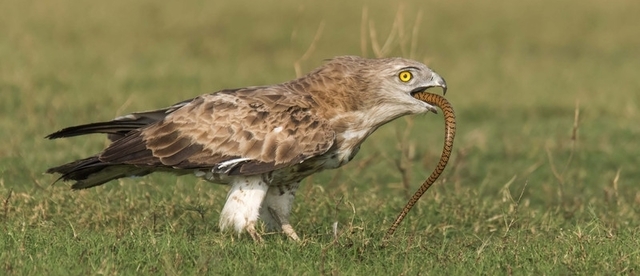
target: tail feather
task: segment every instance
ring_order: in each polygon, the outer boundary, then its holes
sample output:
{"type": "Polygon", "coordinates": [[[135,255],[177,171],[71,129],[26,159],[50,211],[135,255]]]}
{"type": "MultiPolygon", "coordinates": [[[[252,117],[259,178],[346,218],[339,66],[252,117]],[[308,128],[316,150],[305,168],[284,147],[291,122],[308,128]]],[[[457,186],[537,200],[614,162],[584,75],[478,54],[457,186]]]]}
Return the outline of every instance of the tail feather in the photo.
{"type": "MultiPolygon", "coordinates": [[[[59,166],[48,169],[46,172],[51,174],[58,173],[62,175],[55,181],[77,181],[72,186],[73,189],[84,189],[100,185],[113,180],[125,177],[142,176],[153,172],[155,170],[149,167],[145,168],[132,165],[118,163],[102,162],[98,155],[75,161],[59,166]]],[[[129,135],[135,131],[162,120],[171,113],[192,101],[194,99],[190,99],[175,104],[166,108],[150,111],[134,113],[116,118],[111,121],[101,122],[69,127],[63,129],[48,135],[46,138],[53,139],[71,137],[82,135],[98,133],[107,134],[109,139],[113,142],[129,135]]]]}
{"type": "Polygon", "coordinates": [[[52,139],[63,138],[96,133],[108,134],[108,137],[112,142],[125,136],[131,131],[145,127],[161,120],[171,113],[192,101],[193,99],[189,100],[183,101],[166,108],[143,112],[132,113],[124,116],[118,117],[111,121],[93,123],[76,126],[68,127],[48,135],[44,138],[52,139]]]}
{"type": "Polygon", "coordinates": [[[72,189],[84,189],[94,187],[119,178],[137,176],[142,176],[153,172],[148,168],[142,168],[130,165],[116,164],[110,164],[100,161],[97,156],[91,156],[93,157],[86,158],[48,169],[46,172],[51,174],[56,173],[62,174],[56,181],[62,180],[65,181],[77,181],[72,185],[72,189]]]}
{"type": "Polygon", "coordinates": [[[71,137],[89,134],[99,133],[108,134],[111,141],[115,140],[124,136],[131,131],[141,128],[149,124],[148,122],[128,121],[115,121],[92,123],[83,125],[68,127],[48,135],[44,138],[53,139],[71,137]]]}

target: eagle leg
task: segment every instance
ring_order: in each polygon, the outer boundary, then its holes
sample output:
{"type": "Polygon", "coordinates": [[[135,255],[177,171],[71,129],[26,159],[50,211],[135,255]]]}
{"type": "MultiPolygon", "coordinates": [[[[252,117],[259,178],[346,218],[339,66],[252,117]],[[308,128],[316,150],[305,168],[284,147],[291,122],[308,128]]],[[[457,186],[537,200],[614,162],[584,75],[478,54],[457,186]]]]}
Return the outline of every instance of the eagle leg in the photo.
{"type": "Polygon", "coordinates": [[[262,239],[255,229],[255,226],[259,216],[260,208],[267,192],[269,186],[264,182],[260,176],[252,176],[248,177],[239,177],[232,181],[232,186],[227,196],[227,200],[220,215],[220,220],[219,225],[222,232],[232,226],[239,235],[245,231],[257,242],[261,242],[262,239]]]}
{"type": "Polygon", "coordinates": [[[260,210],[260,217],[266,224],[268,230],[280,230],[293,240],[298,241],[300,240],[294,229],[289,222],[290,211],[295,197],[295,193],[299,185],[299,181],[290,185],[278,186],[270,186],[267,192],[267,194],[260,210]]]}
{"type": "Polygon", "coordinates": [[[284,233],[290,238],[295,241],[300,241],[300,240],[297,234],[291,225],[286,219],[279,216],[278,215],[274,208],[269,208],[270,213],[277,219],[280,220],[281,228],[284,233]]]}

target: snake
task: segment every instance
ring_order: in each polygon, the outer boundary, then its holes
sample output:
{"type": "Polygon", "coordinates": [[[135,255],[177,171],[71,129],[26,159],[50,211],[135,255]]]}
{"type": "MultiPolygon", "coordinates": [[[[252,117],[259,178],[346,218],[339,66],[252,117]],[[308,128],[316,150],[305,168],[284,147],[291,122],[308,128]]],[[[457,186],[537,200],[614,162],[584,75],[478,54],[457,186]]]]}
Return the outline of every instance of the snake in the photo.
{"type": "Polygon", "coordinates": [[[452,106],[447,99],[439,95],[423,91],[413,94],[413,97],[438,107],[443,111],[445,124],[445,136],[443,150],[439,161],[435,169],[413,195],[399,214],[385,235],[385,240],[387,240],[396,230],[399,225],[417,202],[422,196],[432,185],[438,178],[444,170],[451,156],[456,129],[456,117],[452,106]]]}

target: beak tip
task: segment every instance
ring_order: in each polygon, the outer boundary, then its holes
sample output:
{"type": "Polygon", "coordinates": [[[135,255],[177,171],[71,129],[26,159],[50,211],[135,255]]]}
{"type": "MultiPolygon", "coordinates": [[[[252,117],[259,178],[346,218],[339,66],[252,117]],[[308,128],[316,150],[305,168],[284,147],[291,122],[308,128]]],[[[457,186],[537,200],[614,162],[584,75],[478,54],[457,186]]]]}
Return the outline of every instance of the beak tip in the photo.
{"type": "Polygon", "coordinates": [[[443,91],[443,95],[445,95],[448,89],[447,84],[444,78],[443,78],[439,75],[435,73],[434,72],[433,81],[435,81],[435,85],[441,87],[443,91]]]}

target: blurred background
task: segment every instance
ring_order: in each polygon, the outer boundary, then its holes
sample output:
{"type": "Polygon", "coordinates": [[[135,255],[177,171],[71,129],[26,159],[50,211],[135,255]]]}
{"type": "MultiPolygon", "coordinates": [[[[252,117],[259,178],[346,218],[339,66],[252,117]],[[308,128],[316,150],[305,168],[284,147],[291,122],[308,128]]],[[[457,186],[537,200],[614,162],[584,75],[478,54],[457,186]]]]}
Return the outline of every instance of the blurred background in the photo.
{"type": "MultiPolygon", "coordinates": [[[[639,3],[635,1],[501,1],[360,1],[263,1],[259,3],[240,3],[232,1],[120,1],[94,2],[67,0],[41,1],[9,1],[0,2],[0,127],[4,140],[0,155],[5,182],[16,183],[27,172],[40,181],[52,180],[40,174],[48,166],[97,151],[104,145],[101,140],[82,139],[56,142],[44,141],[41,137],[65,126],[107,119],[133,111],[158,108],[201,94],[227,88],[283,82],[322,64],[323,60],[337,55],[386,56],[403,56],[424,62],[447,79],[450,86],[448,97],[458,112],[459,119],[458,149],[487,157],[481,162],[496,163],[503,170],[522,176],[522,168],[505,166],[505,158],[541,165],[548,162],[547,150],[566,155],[571,139],[576,105],[580,111],[577,141],[585,165],[585,177],[592,179],[604,175],[611,179],[619,168],[623,176],[639,179],[636,136],[639,132],[640,66],[639,3]]],[[[417,120],[419,128],[410,139],[417,142],[419,151],[440,152],[440,127],[432,127],[441,119],[430,116],[417,120]]],[[[382,128],[387,135],[366,144],[383,152],[388,139],[398,138],[393,134],[403,126],[382,128]]],[[[488,167],[468,175],[477,181],[484,179],[491,164],[482,164],[488,167]]],[[[395,148],[389,148],[387,154],[394,158],[395,148]]]]}
{"type": "MultiPolygon", "coordinates": [[[[447,79],[450,86],[448,97],[458,112],[459,130],[456,146],[466,157],[479,163],[461,164],[458,183],[473,186],[491,176],[500,184],[515,175],[523,177],[542,166],[543,184],[558,181],[549,166],[550,159],[557,154],[556,166],[562,167],[573,151],[573,165],[583,168],[574,172],[574,180],[582,184],[601,185],[620,171],[627,184],[639,179],[637,138],[639,133],[640,67],[639,3],[635,1],[489,1],[406,1],[402,2],[270,1],[244,4],[232,1],[121,1],[93,2],[68,0],[42,1],[9,1],[1,2],[0,31],[0,126],[4,142],[0,147],[1,169],[5,184],[22,190],[30,185],[28,180],[47,183],[54,179],[41,173],[49,166],[98,151],[105,144],[101,138],[50,142],[40,138],[65,126],[107,119],[133,111],[159,108],[201,94],[227,88],[283,82],[322,64],[323,60],[337,55],[386,56],[405,56],[424,62],[447,79]],[[572,139],[577,105],[580,111],[576,139],[572,139]]],[[[440,149],[440,117],[419,117],[408,142],[416,145],[418,153],[429,152],[429,158],[437,159],[440,149]]],[[[398,156],[398,147],[387,147],[396,141],[404,123],[400,120],[369,140],[363,155],[379,155],[391,160],[398,156]]],[[[430,162],[416,180],[428,173],[430,162]]],[[[378,162],[383,169],[389,166],[383,161],[378,162]]]]}

